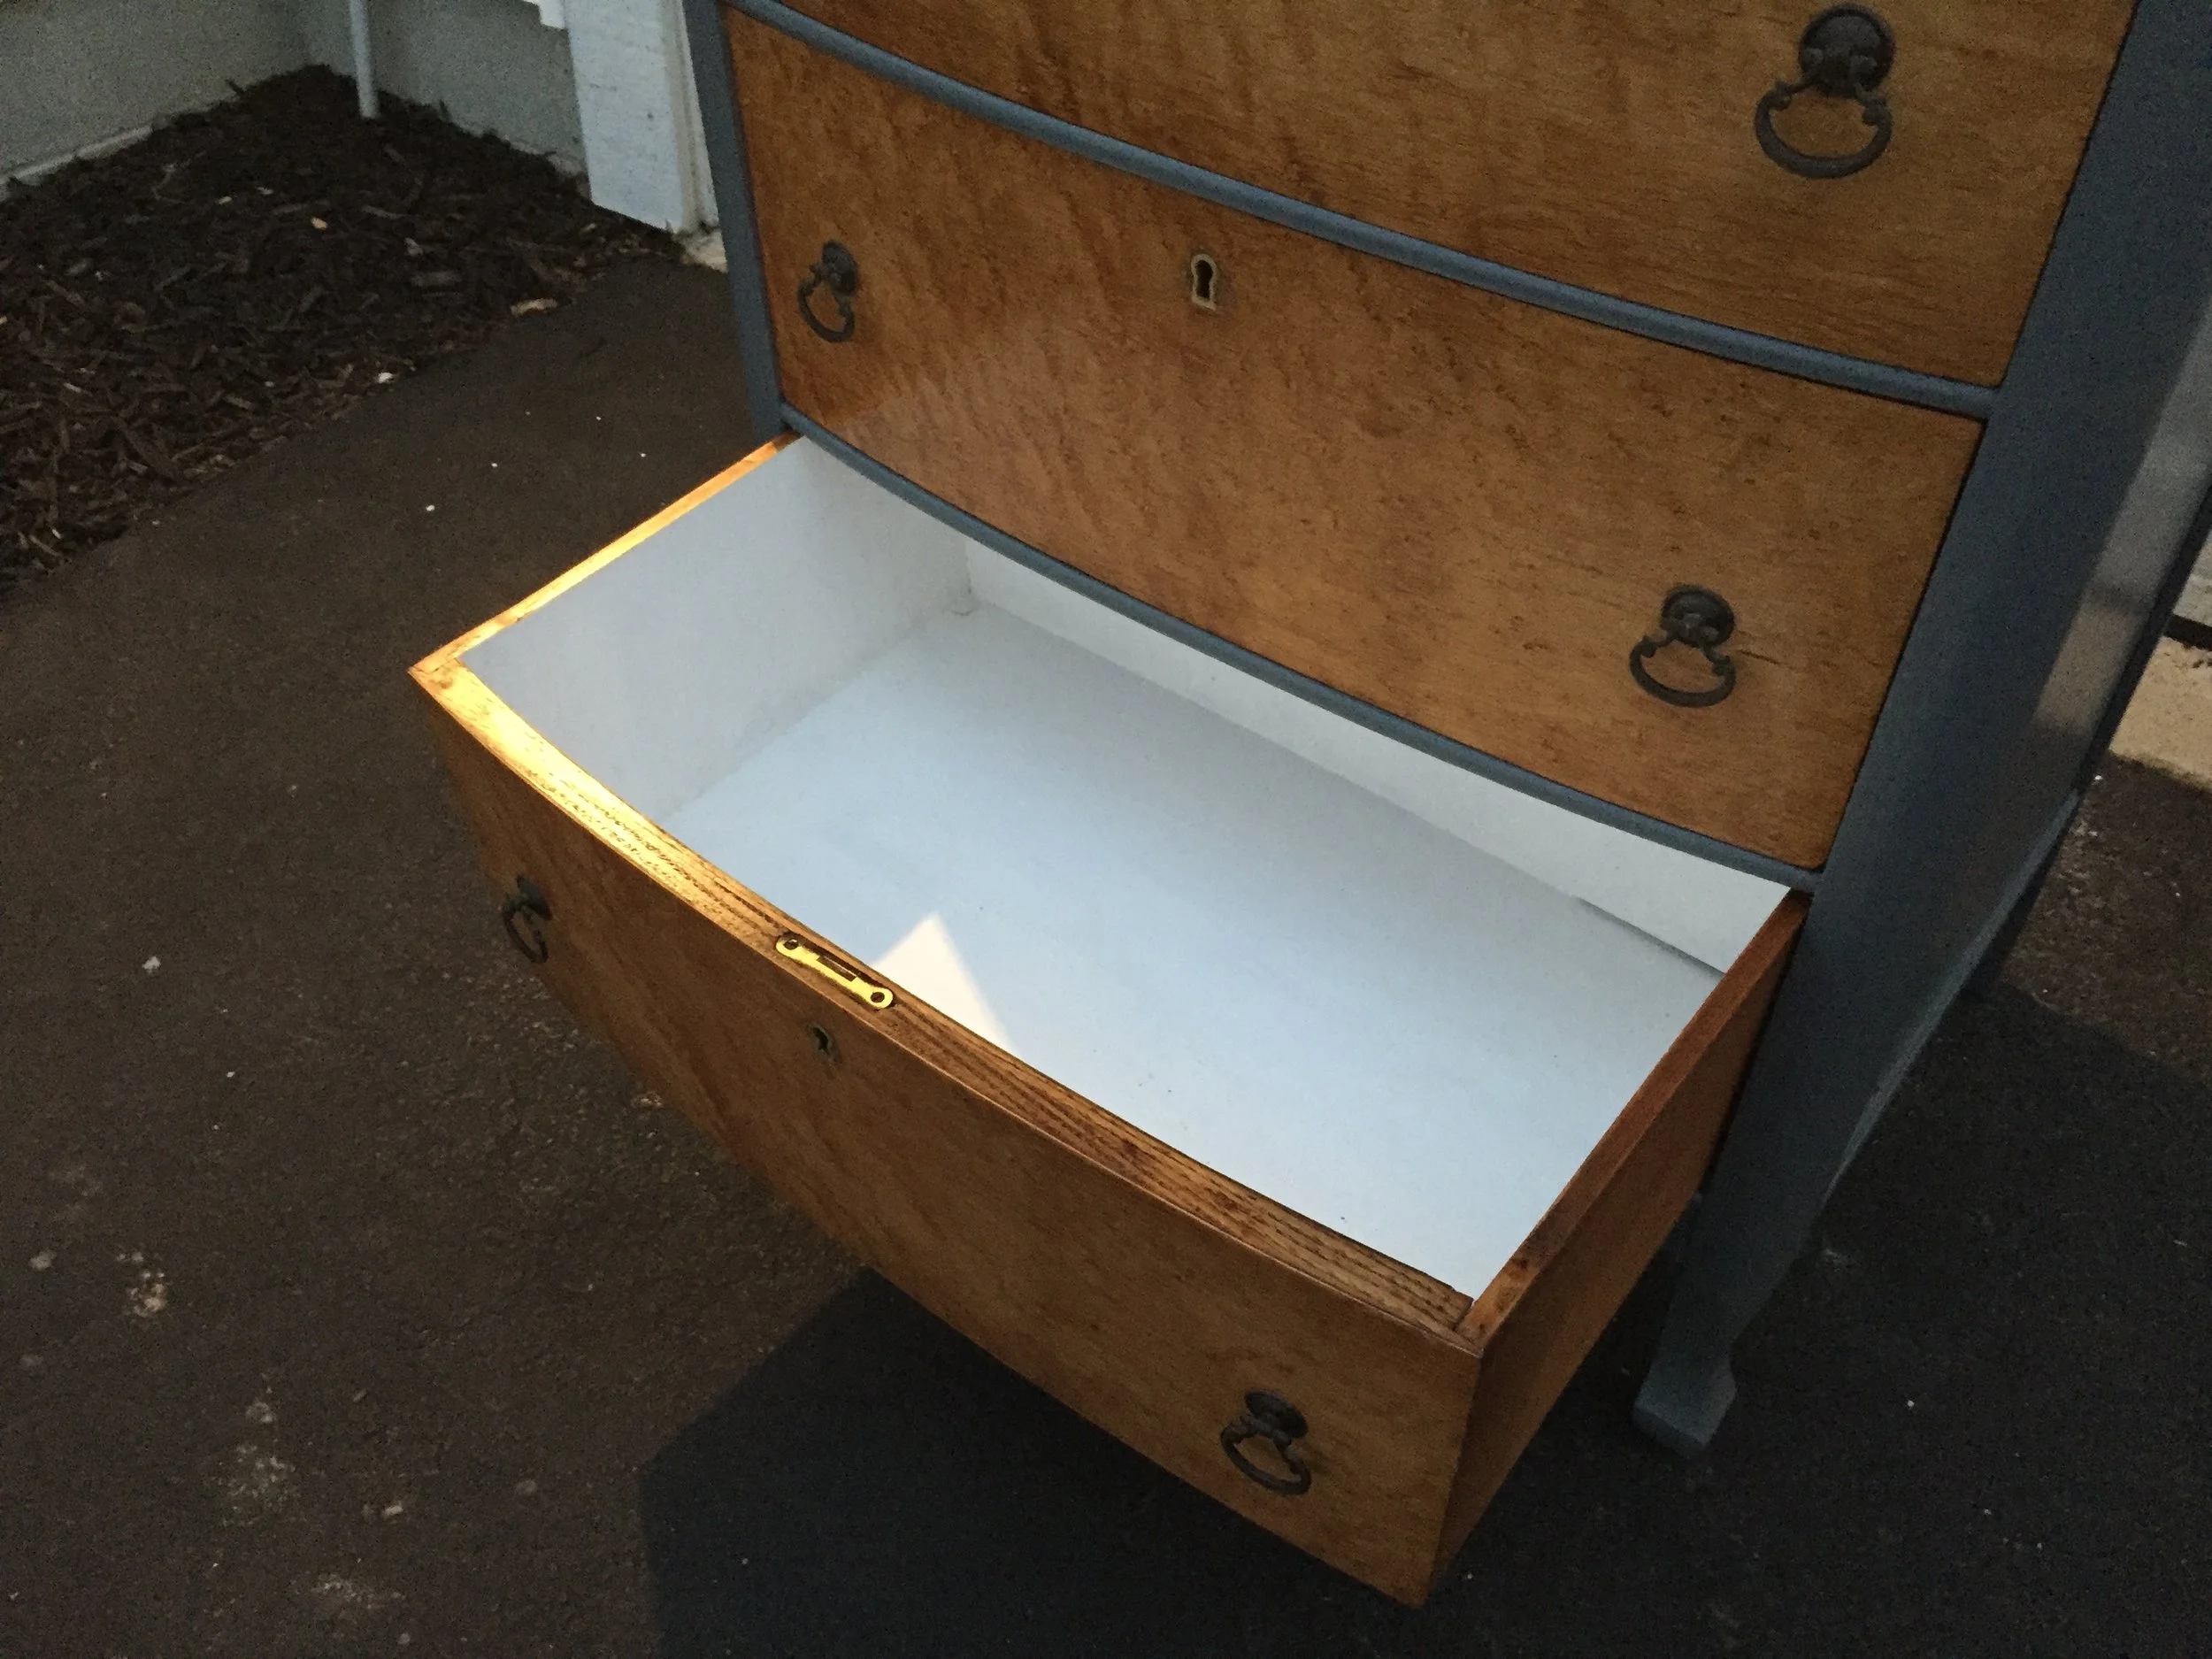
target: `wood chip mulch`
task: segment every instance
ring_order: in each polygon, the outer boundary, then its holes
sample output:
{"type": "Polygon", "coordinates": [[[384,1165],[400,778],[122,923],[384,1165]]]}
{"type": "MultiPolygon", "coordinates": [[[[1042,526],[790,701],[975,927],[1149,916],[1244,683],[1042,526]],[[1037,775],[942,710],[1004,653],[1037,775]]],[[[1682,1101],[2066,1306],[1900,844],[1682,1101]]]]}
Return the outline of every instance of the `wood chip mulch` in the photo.
{"type": "Polygon", "coordinates": [[[433,111],[386,97],[379,121],[359,119],[349,82],[318,68],[264,82],[211,111],[178,119],[129,150],[70,167],[0,202],[0,591],[119,534],[139,516],[285,436],[310,427],[426,363],[472,347],[511,317],[557,308],[618,260],[676,254],[669,237],[598,209],[545,161],[452,127],[433,111]]]}

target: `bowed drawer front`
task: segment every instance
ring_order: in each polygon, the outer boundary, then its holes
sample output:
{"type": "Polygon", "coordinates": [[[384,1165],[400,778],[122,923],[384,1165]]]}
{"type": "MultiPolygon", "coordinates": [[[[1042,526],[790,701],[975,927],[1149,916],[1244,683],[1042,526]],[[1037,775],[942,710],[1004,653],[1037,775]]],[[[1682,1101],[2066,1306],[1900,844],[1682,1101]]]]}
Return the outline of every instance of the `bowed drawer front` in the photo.
{"type": "MultiPolygon", "coordinates": [[[[1577,789],[1806,867],[1824,860],[1980,428],[1970,421],[1796,380],[1601,328],[1361,255],[1154,186],[956,113],[734,15],[730,19],[786,400],[833,432],[940,496],[1125,593],[1325,684],[1577,789]],[[1655,632],[1667,595],[1686,585],[1712,591],[1733,611],[1725,700],[1680,708],[1632,677],[1630,650],[1655,632]]],[[[1673,646],[1650,658],[1650,678],[1694,695],[1724,689],[1695,650],[1673,646]]]]}
{"type": "MultiPolygon", "coordinates": [[[[1800,79],[1800,39],[1827,7],[1818,0],[1660,4],[1652,0],[1415,0],[1390,6],[1321,0],[1288,7],[1234,0],[1206,6],[1154,0],[796,0],[799,11],[945,74],[1098,131],[1317,205],[1581,287],[1873,360],[1988,384],[2001,377],[2132,9],[2127,0],[1875,0],[1894,52],[1875,93],[1889,111],[1891,138],[1876,159],[1846,178],[1805,178],[1763,150],[1754,116],[1771,87],[1800,79]]],[[[1859,153],[1875,135],[1855,98],[1809,88],[1770,116],[1774,140],[1813,156],[1859,153]]]]}
{"type": "Polygon", "coordinates": [[[570,1007],[748,1166],[942,1317],[1162,1465],[1298,1545],[1403,1598],[1419,1600],[1686,1202],[1708,1160],[1802,910],[1795,895],[1527,801],[1240,678],[973,545],[803,442],[770,447],[637,534],[416,670],[511,936],[570,1007]]]}

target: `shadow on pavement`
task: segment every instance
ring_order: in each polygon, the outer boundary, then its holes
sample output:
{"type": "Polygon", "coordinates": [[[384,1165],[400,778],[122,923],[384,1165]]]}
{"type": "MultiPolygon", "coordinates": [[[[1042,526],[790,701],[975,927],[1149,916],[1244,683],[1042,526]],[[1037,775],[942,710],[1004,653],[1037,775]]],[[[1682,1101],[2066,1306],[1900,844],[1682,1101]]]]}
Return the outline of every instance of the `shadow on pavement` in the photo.
{"type": "Polygon", "coordinates": [[[655,1459],[642,1475],[644,1530],[670,1658],[757,1653],[1152,1655],[1271,1649],[1243,1624],[1263,1620],[1278,1640],[1312,1617],[1314,1603],[1386,1601],[1307,1558],[1165,1474],[988,1357],[872,1274],[841,1293],[655,1459]]]}
{"type": "Polygon", "coordinates": [[[1626,1407],[1664,1303],[1663,1268],[1655,1268],[1595,1349],[1426,1609],[1403,1609],[1218,1508],[1065,1410],[872,1276],[844,1290],[651,1460],[642,1473],[641,1523],[667,1659],[743,1655],[1455,1655],[1600,1654],[2180,1654],[2211,1624],[2204,1587],[2173,1571],[2212,1515],[2212,1400],[2198,1379],[2212,1372],[2212,1219],[2200,1142],[2212,1110],[2205,1087],[2005,987],[1955,1011],[1844,1188],[1798,1271],[1739,1353],[1745,1396],[1708,1461],[1686,1466],[1633,1433],[1626,1407]]]}

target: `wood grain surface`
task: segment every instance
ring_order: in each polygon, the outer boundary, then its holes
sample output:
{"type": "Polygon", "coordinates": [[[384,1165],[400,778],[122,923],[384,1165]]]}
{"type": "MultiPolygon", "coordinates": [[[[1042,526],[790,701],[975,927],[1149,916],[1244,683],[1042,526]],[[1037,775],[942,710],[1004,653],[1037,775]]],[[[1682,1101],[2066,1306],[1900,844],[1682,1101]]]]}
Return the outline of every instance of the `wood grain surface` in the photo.
{"type": "Polygon", "coordinates": [[[1435,1570],[1441,1575],[1560,1394],[1702,1183],[1809,904],[1802,895],[1790,894],[1754,938],[1507,1267],[1468,1310],[1460,1329],[1481,1348],[1481,1366],[1435,1570]]]}
{"type": "MultiPolygon", "coordinates": [[[[1129,594],[1315,679],[1564,784],[1804,866],[1824,859],[1980,428],[1972,422],[1754,370],[1503,300],[1251,219],[1063,154],[907,93],[734,15],[731,19],[787,398],[838,434],[941,496],[1129,594]],[[1709,586],[1734,606],[1739,687],[1717,707],[1681,710],[1637,688],[1626,661],[1671,588],[1709,586]],[[798,319],[796,286],[826,239],[849,246],[861,270],[854,338],[827,344],[798,319]],[[1197,249],[1219,261],[1223,301],[1214,311],[1191,303],[1187,270],[1197,249]]],[[[1677,648],[1655,672],[1694,687],[1704,668],[1677,648]]]]}
{"type": "MultiPolygon", "coordinates": [[[[1382,10],[1357,0],[1234,0],[1202,6],[1154,0],[795,0],[797,10],[946,74],[1098,131],[1321,206],[1567,282],[1856,356],[1989,384],[2001,377],[2132,8],[2128,0],[1880,0],[1899,46],[1888,91],[1896,134],[1887,152],[1863,173],[1839,180],[1806,181],[1766,158],[1752,134],[1755,105],[1777,79],[1795,78],[1797,39],[1821,0],[1663,3],[1655,0],[1414,0],[1382,10]]],[[[1809,151],[1855,151],[1867,136],[1855,107],[1809,95],[1777,119],[1784,136],[1809,151]]]]}
{"type": "Polygon", "coordinates": [[[875,1015],[772,954],[773,939],[793,925],[600,791],[457,665],[425,670],[440,748],[495,887],[528,872],[550,902],[545,980],[634,1070],[812,1220],[995,1356],[1169,1471],[1310,1552],[1403,1600],[1425,1595],[1466,1421],[1476,1363],[1455,1325],[1469,1300],[1248,1193],[1070,1094],[911,998],[875,1015]],[[1305,1412],[1313,1490],[1295,1499],[1266,1492],[1228,1464],[1217,1438],[1256,1386],[1284,1394],[1305,1412]],[[838,1057],[824,1061],[813,1029],[826,1033],[838,1057]]]}

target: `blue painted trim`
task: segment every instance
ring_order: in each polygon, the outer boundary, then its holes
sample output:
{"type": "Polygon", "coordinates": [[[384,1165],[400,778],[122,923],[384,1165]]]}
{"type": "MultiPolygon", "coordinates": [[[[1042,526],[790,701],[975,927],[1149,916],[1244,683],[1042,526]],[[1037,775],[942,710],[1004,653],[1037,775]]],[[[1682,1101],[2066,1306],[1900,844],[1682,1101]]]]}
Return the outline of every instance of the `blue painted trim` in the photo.
{"type": "Polygon", "coordinates": [[[1734,1393],[1729,1351],[1799,1258],[1834,1182],[1944,1005],[1986,954],[2031,886],[2132,676],[2177,561],[2193,558],[2212,468],[2212,6],[2204,0],[2139,0],[2014,354],[1824,867],[1824,879],[1779,991],[1709,1180],[1637,1416],[1671,1445],[1701,1447],[1734,1393]]]}
{"type": "Polygon", "coordinates": [[[1092,601],[1250,676],[1395,741],[1556,807],[1694,856],[1803,892],[1817,889],[1820,874],[1631,810],[1548,780],[1312,680],[1120,591],[969,514],[857,449],[787,403],[781,412],[787,423],[872,482],[982,545],[1092,601]]]}
{"type": "Polygon", "coordinates": [[[1458,283],[1632,334],[1788,375],[1916,406],[1985,420],[1995,405],[1995,388],[1851,357],[1623,299],[1519,270],[1343,215],[1083,128],[911,63],[772,0],[722,0],[749,18],[882,79],[1025,137],[1241,213],[1458,283]]]}
{"type": "Polygon", "coordinates": [[[751,190],[751,174],[735,98],[731,62],[717,0],[683,0],[683,10],[718,219],[733,307],[749,440],[757,447],[781,432],[780,375],[751,190]]]}
{"type": "Polygon", "coordinates": [[[1878,1079],[1842,1156],[1838,1179],[1847,1171],[1941,1022],[1992,950],[2018,906],[2026,898],[2055,855],[2081,804],[2081,793],[2069,790],[2024,851],[1975,930],[1948,962],[1916,1016],[1908,1036],[1878,1079]]]}

